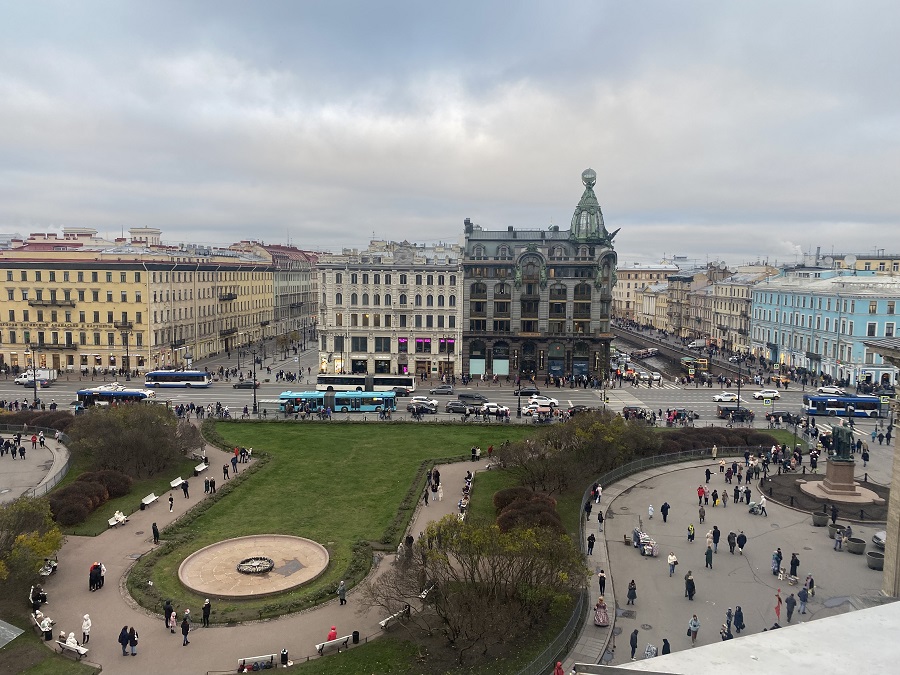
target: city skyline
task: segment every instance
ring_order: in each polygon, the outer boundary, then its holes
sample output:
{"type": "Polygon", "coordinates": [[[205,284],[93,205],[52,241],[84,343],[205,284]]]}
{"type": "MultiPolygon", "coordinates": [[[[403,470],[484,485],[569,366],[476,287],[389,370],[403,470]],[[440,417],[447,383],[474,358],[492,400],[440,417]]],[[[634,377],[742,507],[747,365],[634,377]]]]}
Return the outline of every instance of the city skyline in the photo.
{"type": "Polygon", "coordinates": [[[46,2],[10,6],[0,33],[0,232],[25,235],[84,225],[113,238],[131,227],[160,227],[167,241],[227,244],[249,238],[325,251],[364,247],[370,239],[459,243],[465,217],[486,229],[567,227],[581,191],[580,172],[591,166],[598,174],[596,192],[622,261],[652,262],[678,255],[697,260],[793,262],[802,253],[899,252],[898,207],[891,188],[899,181],[897,94],[881,76],[900,50],[890,34],[900,9],[889,3],[826,7],[818,3],[646,4],[456,3],[449,7],[344,2],[322,5],[215,3],[170,3],[46,2]]]}

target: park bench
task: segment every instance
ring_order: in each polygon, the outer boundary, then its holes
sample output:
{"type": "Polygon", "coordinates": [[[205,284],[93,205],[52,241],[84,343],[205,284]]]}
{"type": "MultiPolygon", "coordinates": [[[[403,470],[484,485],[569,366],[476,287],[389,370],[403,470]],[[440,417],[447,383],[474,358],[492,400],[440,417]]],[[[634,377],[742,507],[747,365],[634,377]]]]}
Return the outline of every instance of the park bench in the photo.
{"type": "Polygon", "coordinates": [[[119,525],[123,525],[128,522],[128,517],[121,512],[116,510],[116,513],[110,518],[108,520],[109,527],[115,527],[119,525]]]}
{"type": "Polygon", "coordinates": [[[419,594],[419,598],[424,601],[425,600],[426,600],[431,591],[435,588],[435,587],[434,583],[423,590],[423,592],[419,594]]]}
{"type": "Polygon", "coordinates": [[[170,481],[170,485],[173,489],[178,488],[180,488],[182,484],[185,481],[180,477],[177,478],[170,481]]]}
{"type": "Polygon", "coordinates": [[[150,505],[154,502],[158,500],[159,498],[155,493],[151,493],[146,496],[141,500],[142,508],[144,508],[150,505]]]}
{"type": "Polygon", "coordinates": [[[55,642],[59,647],[61,653],[71,652],[76,655],[76,660],[79,660],[88,653],[89,649],[82,646],[72,646],[58,640],[55,642]]]}
{"type": "Polygon", "coordinates": [[[276,668],[278,655],[274,654],[269,654],[258,656],[245,658],[238,660],[237,673],[250,672],[254,671],[254,663],[260,666],[255,670],[261,670],[265,668],[276,668]]]}
{"type": "Polygon", "coordinates": [[[352,635],[353,634],[326,641],[315,646],[316,650],[320,656],[323,655],[324,650],[332,647],[341,645],[344,649],[348,648],[349,641],[352,639],[352,635]]]}
{"type": "Polygon", "coordinates": [[[195,452],[193,452],[191,456],[195,460],[201,462],[208,463],[207,458],[203,453],[195,452]]]}
{"type": "MultiPolygon", "coordinates": [[[[44,632],[41,626],[41,622],[34,613],[30,613],[30,617],[35,628],[37,628],[39,632],[44,632]]],[[[56,623],[54,620],[50,619],[51,627],[56,623]]],[[[45,616],[44,618],[49,618],[45,616]]]]}
{"type": "Polygon", "coordinates": [[[401,617],[405,616],[409,618],[411,610],[410,605],[406,604],[402,609],[379,622],[381,629],[386,630],[393,622],[398,621],[401,617]]]}
{"type": "Polygon", "coordinates": [[[199,475],[202,471],[204,471],[209,468],[208,464],[204,462],[200,463],[194,467],[194,474],[195,476],[199,475]]]}

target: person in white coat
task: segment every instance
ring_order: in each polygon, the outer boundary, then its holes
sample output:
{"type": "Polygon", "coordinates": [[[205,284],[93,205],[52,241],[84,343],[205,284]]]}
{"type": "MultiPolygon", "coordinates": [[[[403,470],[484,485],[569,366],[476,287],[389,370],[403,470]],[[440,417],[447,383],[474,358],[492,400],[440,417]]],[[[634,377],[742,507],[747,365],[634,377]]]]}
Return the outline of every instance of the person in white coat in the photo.
{"type": "Polygon", "coordinates": [[[652,505],[650,505],[648,509],[648,515],[649,519],[652,519],[654,514],[654,509],[652,505]]]}
{"type": "Polygon", "coordinates": [[[88,614],[85,614],[83,618],[82,631],[83,632],[82,643],[86,645],[89,641],[90,637],[90,632],[92,624],[91,620],[88,614]]]}

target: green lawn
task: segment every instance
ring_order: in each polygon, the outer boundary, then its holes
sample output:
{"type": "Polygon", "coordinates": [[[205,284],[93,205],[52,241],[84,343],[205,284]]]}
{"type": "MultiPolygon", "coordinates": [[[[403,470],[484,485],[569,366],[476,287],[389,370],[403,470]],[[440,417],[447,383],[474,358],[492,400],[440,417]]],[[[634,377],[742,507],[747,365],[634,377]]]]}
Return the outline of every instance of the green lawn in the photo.
{"type": "Polygon", "coordinates": [[[371,560],[370,541],[394,550],[404,531],[423,484],[423,465],[442,458],[464,457],[473,444],[485,447],[529,435],[535,430],[525,425],[471,425],[419,424],[227,422],[215,426],[227,444],[254,447],[254,456],[265,455],[254,472],[238,484],[225,484],[217,499],[196,509],[198,514],[162,532],[168,542],[159,552],[144,557],[129,576],[129,589],[146,608],[158,609],[162,599],[170,598],[182,606],[199,607],[204,598],[185,591],[177,580],[177,567],[189,553],[219,540],[262,532],[301,535],[325,544],[331,556],[327,572],[308,586],[275,598],[219,603],[213,621],[245,620],[297,610],[331,596],[331,590],[340,579],[359,580],[367,573],[371,560]]]}
{"type": "Polygon", "coordinates": [[[34,631],[26,628],[26,632],[21,635],[0,650],[0,673],[15,673],[21,675],[91,675],[100,671],[84,663],[77,662],[74,658],[61,655],[40,644],[41,640],[34,631]]]}

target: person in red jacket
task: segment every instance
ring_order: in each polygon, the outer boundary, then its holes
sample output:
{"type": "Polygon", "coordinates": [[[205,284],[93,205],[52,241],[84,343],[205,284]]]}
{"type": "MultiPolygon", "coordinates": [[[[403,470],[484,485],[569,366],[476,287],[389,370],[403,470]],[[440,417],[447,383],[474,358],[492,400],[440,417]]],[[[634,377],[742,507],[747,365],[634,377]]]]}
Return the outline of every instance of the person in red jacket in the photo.
{"type": "Polygon", "coordinates": [[[330,632],[328,633],[327,640],[329,641],[337,639],[337,634],[336,627],[332,625],[330,632]]]}
{"type": "Polygon", "coordinates": [[[703,485],[699,486],[697,490],[698,498],[698,506],[702,505],[702,502],[704,494],[704,490],[703,485]]]}

